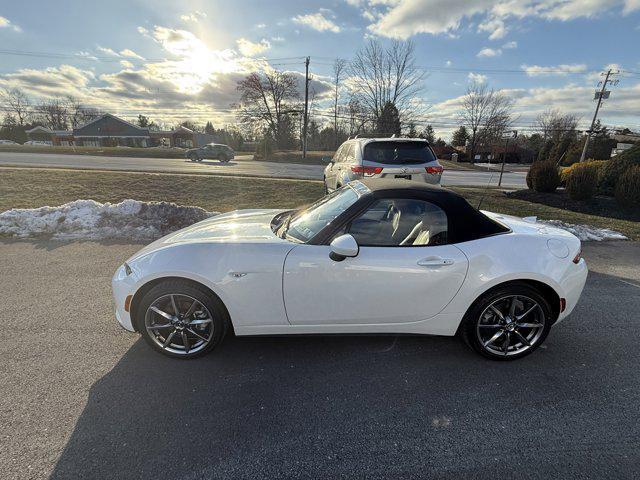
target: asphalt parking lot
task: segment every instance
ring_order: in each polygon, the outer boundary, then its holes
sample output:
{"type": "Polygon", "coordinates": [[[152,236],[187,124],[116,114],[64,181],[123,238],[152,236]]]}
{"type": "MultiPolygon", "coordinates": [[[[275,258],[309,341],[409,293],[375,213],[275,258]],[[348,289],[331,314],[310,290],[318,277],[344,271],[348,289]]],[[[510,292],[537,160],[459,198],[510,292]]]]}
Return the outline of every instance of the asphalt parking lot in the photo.
{"type": "Polygon", "coordinates": [[[591,270],[583,297],[573,316],[553,330],[544,347],[525,359],[503,364],[480,359],[454,338],[377,336],[365,337],[228,338],[219,350],[201,359],[192,361],[171,360],[153,352],[138,336],[119,329],[112,316],[110,274],[140,245],[84,242],[67,243],[2,240],[0,244],[0,319],[4,328],[0,369],[1,475],[3,479],[109,479],[294,478],[636,478],[640,477],[640,350],[637,345],[640,304],[640,243],[622,242],[584,245],[584,252],[591,270]]]}

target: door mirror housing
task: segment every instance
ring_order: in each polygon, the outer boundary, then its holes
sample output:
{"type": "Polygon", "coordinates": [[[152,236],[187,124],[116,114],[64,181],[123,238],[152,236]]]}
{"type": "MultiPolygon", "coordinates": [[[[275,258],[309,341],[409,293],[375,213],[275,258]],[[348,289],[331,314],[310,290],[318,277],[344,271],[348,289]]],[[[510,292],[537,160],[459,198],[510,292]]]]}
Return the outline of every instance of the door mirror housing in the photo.
{"type": "Polygon", "coordinates": [[[324,163],[328,163],[333,164],[334,162],[333,158],[332,157],[324,156],[321,159],[322,162],[324,163]]]}
{"type": "Polygon", "coordinates": [[[359,247],[354,237],[349,234],[344,234],[334,239],[330,245],[331,250],[330,254],[330,258],[335,261],[341,261],[348,257],[356,257],[359,252],[359,247]]]}

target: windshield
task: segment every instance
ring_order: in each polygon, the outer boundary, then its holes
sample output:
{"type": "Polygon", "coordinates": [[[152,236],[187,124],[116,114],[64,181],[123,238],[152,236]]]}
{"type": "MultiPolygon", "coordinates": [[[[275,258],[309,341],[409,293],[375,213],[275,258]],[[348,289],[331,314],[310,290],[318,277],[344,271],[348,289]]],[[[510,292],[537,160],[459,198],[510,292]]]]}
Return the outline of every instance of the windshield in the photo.
{"type": "Polygon", "coordinates": [[[415,164],[432,162],[436,159],[431,149],[425,141],[402,141],[404,142],[393,141],[369,142],[364,148],[363,155],[363,160],[368,161],[386,164],[415,164]]]}
{"type": "Polygon", "coordinates": [[[286,236],[305,243],[310,240],[332,221],[358,200],[359,196],[353,188],[347,186],[336,191],[326,196],[308,208],[292,218],[286,231],[286,236]]]}

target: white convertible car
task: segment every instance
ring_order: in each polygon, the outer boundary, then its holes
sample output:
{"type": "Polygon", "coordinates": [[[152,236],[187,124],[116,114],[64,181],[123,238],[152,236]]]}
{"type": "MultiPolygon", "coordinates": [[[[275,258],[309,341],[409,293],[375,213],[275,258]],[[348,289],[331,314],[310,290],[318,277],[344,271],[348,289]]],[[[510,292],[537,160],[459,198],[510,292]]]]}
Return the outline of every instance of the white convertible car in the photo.
{"type": "Polygon", "coordinates": [[[581,242],[570,233],[513,217],[475,210],[458,194],[441,188],[408,181],[358,180],[328,195],[304,210],[244,210],[216,216],[171,234],[142,249],[119,268],[112,279],[117,319],[126,330],[139,332],[154,349],[172,357],[187,358],[199,356],[215,348],[231,328],[238,335],[327,334],[360,334],[365,333],[459,335],[477,352],[492,359],[517,359],[530,353],[542,344],[552,327],[574,310],[587,278],[587,265],[581,257],[581,242]]]}

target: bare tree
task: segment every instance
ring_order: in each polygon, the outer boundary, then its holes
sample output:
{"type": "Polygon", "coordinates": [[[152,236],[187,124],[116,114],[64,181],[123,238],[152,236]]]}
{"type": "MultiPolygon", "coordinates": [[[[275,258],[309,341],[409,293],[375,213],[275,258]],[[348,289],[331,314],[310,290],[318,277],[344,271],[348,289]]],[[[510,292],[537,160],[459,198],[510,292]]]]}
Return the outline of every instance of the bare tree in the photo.
{"type": "Polygon", "coordinates": [[[563,132],[576,130],[579,120],[578,116],[571,114],[562,114],[559,110],[553,109],[549,109],[537,116],[534,124],[535,128],[539,131],[545,140],[560,136],[563,132]]]}
{"type": "Polygon", "coordinates": [[[346,107],[349,125],[349,136],[357,135],[365,129],[367,123],[370,119],[365,108],[362,105],[356,98],[351,98],[346,107]]]}
{"type": "Polygon", "coordinates": [[[334,96],[333,114],[334,118],[334,145],[337,149],[339,136],[338,131],[338,110],[339,94],[340,84],[346,68],[347,64],[346,60],[340,58],[336,58],[333,65],[334,96]]]}
{"type": "Polygon", "coordinates": [[[14,116],[19,126],[24,126],[30,116],[30,111],[31,103],[27,95],[21,90],[16,88],[0,91],[0,98],[14,116]]]}
{"type": "Polygon", "coordinates": [[[46,127],[52,130],[66,130],[68,127],[68,113],[69,111],[66,102],[56,99],[42,102],[35,107],[38,113],[38,120],[46,127]]]}
{"type": "Polygon", "coordinates": [[[384,105],[390,102],[395,105],[399,112],[401,120],[406,123],[417,112],[417,104],[412,101],[422,89],[425,73],[415,65],[414,44],[410,41],[405,42],[397,41],[392,42],[388,48],[384,48],[380,42],[375,40],[370,40],[363,48],[358,51],[350,67],[350,72],[354,79],[356,86],[356,91],[354,95],[376,121],[382,113],[384,105]]]}
{"type": "Polygon", "coordinates": [[[500,92],[488,88],[487,84],[474,82],[468,88],[464,98],[459,121],[469,130],[469,154],[472,162],[475,157],[475,152],[480,144],[489,142],[500,136],[513,120],[512,115],[513,101],[500,92]]]}
{"type": "Polygon", "coordinates": [[[291,115],[296,109],[296,104],[299,100],[299,94],[295,77],[289,73],[274,70],[262,73],[252,73],[238,83],[237,88],[240,93],[240,103],[237,107],[239,120],[246,124],[258,124],[269,131],[279,145],[283,144],[290,133],[293,125],[291,115]]]}

